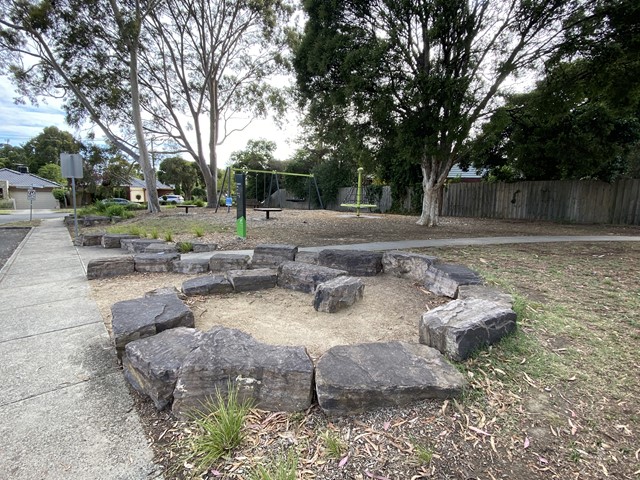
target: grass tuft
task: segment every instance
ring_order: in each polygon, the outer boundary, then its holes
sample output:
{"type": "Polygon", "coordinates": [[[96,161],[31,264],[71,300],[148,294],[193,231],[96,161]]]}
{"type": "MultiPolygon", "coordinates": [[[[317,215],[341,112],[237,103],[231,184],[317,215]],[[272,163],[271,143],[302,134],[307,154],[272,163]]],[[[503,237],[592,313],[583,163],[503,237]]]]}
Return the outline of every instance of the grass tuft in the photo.
{"type": "Polygon", "coordinates": [[[193,251],[193,244],[190,242],[179,242],[177,246],[180,253],[187,253],[193,251]]]}
{"type": "Polygon", "coordinates": [[[249,480],[296,480],[297,476],[298,458],[297,454],[290,449],[286,454],[281,457],[277,457],[273,459],[265,465],[259,465],[250,470],[249,475],[249,480]]]}
{"type": "Polygon", "coordinates": [[[327,453],[330,458],[341,459],[346,450],[346,446],[343,440],[336,434],[330,430],[326,430],[321,436],[321,438],[325,446],[327,453]]]}
{"type": "Polygon", "coordinates": [[[202,410],[193,414],[193,419],[197,432],[190,440],[189,451],[186,461],[192,464],[197,472],[202,472],[211,466],[214,462],[227,455],[241,444],[244,438],[244,424],[251,407],[251,402],[240,400],[237,387],[229,383],[226,396],[217,389],[214,398],[205,403],[202,410]]]}
{"type": "Polygon", "coordinates": [[[164,236],[164,240],[167,242],[172,242],[173,240],[173,235],[171,231],[167,231],[164,236]]]}
{"type": "Polygon", "coordinates": [[[203,236],[204,234],[204,228],[201,226],[195,226],[194,228],[194,232],[195,236],[199,238],[203,236]]]}

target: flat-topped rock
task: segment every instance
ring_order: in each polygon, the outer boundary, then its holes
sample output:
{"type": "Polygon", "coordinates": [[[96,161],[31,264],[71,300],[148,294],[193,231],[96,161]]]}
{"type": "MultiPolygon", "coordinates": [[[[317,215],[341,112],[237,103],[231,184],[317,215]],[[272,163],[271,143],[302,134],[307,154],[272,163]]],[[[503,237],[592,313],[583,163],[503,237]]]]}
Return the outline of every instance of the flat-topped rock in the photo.
{"type": "Polygon", "coordinates": [[[149,337],[133,341],[126,345],[122,363],[125,377],[138,392],[151,398],[156,408],[161,410],[173,402],[173,393],[178,377],[179,371],[187,355],[196,348],[200,337],[202,333],[192,328],[178,327],[149,337]]]}
{"type": "Polygon", "coordinates": [[[307,293],[313,293],[319,284],[340,276],[346,275],[347,271],[299,262],[284,262],[278,268],[278,287],[301,291],[307,293]]]}
{"type": "Polygon", "coordinates": [[[148,246],[156,244],[165,244],[166,242],[162,240],[158,239],[136,238],[130,239],[122,239],[120,243],[121,244],[121,248],[131,253],[143,253],[148,246]]]}
{"type": "Polygon", "coordinates": [[[312,264],[317,265],[318,263],[319,252],[302,251],[298,251],[296,254],[295,261],[299,262],[312,264]]]}
{"type": "Polygon", "coordinates": [[[222,275],[209,275],[207,276],[199,277],[194,279],[186,280],[182,285],[182,292],[188,296],[205,295],[229,293],[233,293],[233,287],[226,277],[222,275]]]}
{"type": "Polygon", "coordinates": [[[467,300],[454,300],[423,314],[419,324],[419,342],[435,348],[453,360],[459,361],[464,359],[474,352],[486,346],[496,342],[506,335],[514,331],[516,327],[516,315],[514,311],[503,303],[498,303],[480,299],[471,299],[467,300]]]}
{"type": "Polygon", "coordinates": [[[132,341],[147,337],[168,329],[179,327],[194,327],[194,315],[176,294],[168,294],[166,295],[158,295],[118,302],[111,307],[112,321],[112,330],[117,354],[120,359],[127,344],[132,341]]]}
{"type": "Polygon", "coordinates": [[[198,242],[191,242],[192,244],[193,250],[191,250],[195,253],[200,253],[211,252],[217,250],[218,246],[219,245],[214,243],[198,242]]]}
{"type": "Polygon", "coordinates": [[[181,368],[174,393],[173,412],[182,417],[195,410],[202,409],[203,403],[216,395],[216,391],[226,393],[230,382],[239,387],[239,399],[251,399],[258,408],[274,411],[302,411],[310,407],[312,398],[314,369],[312,362],[304,347],[280,346],[269,345],[259,342],[249,335],[238,330],[219,327],[215,327],[202,335],[198,347],[187,355],[181,368]]]}
{"type": "Polygon", "coordinates": [[[435,349],[423,345],[399,342],[335,346],[331,348],[318,360],[316,368],[316,389],[319,405],[327,414],[342,415],[360,413],[377,408],[404,406],[421,400],[434,398],[441,399],[460,395],[466,383],[463,376],[435,349]]]}
{"type": "Polygon", "coordinates": [[[175,253],[145,253],[134,255],[134,259],[135,271],[140,272],[147,273],[168,272],[172,271],[173,262],[180,259],[180,254],[173,252],[175,253]]]}
{"type": "Polygon", "coordinates": [[[256,246],[253,253],[252,262],[252,267],[276,267],[286,261],[294,261],[299,247],[293,245],[279,244],[262,244],[256,246]]]}
{"type": "Polygon", "coordinates": [[[106,278],[125,275],[133,274],[135,270],[133,256],[129,255],[122,255],[124,256],[110,257],[90,260],[87,266],[87,278],[90,279],[106,278]]]}
{"type": "Polygon", "coordinates": [[[231,270],[227,271],[227,278],[236,292],[251,291],[274,288],[277,284],[277,270],[268,268],[259,268],[261,269],[241,270],[231,270]]]}
{"type": "Polygon", "coordinates": [[[101,239],[101,244],[103,248],[121,248],[121,241],[127,239],[134,239],[140,237],[136,235],[124,234],[118,234],[104,233],[101,239]]]}
{"type": "Polygon", "coordinates": [[[438,262],[436,257],[400,251],[389,251],[383,253],[382,263],[384,273],[392,275],[401,278],[405,278],[414,281],[423,282],[430,266],[438,262]]]}
{"type": "Polygon", "coordinates": [[[211,256],[209,262],[211,272],[225,272],[229,270],[240,270],[249,268],[251,257],[250,255],[226,253],[216,253],[211,256]]]}
{"type": "Polygon", "coordinates": [[[449,264],[440,263],[430,265],[425,274],[423,279],[425,287],[433,293],[453,298],[456,296],[459,286],[464,285],[475,285],[482,284],[482,278],[474,271],[465,266],[454,264],[449,264]]]}
{"type": "Polygon", "coordinates": [[[347,271],[349,275],[358,276],[374,276],[382,271],[382,262],[383,254],[379,252],[375,252],[354,250],[326,249],[319,252],[318,259],[318,264],[326,267],[343,270],[347,271]]]}
{"type": "Polygon", "coordinates": [[[160,287],[150,291],[144,293],[144,297],[148,297],[162,295],[178,295],[180,298],[181,293],[176,287],[172,286],[166,286],[164,287],[160,287]]]}
{"type": "Polygon", "coordinates": [[[182,257],[181,259],[173,261],[172,271],[177,273],[188,274],[201,273],[205,273],[209,271],[209,259],[203,258],[196,258],[182,257]]]}
{"type": "Polygon", "coordinates": [[[365,285],[361,279],[352,277],[340,276],[318,285],[314,295],[314,310],[329,313],[334,313],[350,306],[363,298],[365,285]]]}
{"type": "Polygon", "coordinates": [[[492,302],[504,304],[510,308],[513,306],[513,296],[496,288],[483,285],[459,285],[456,298],[460,300],[481,299],[492,302]]]}
{"type": "Polygon", "coordinates": [[[172,253],[177,252],[178,248],[175,243],[170,243],[163,241],[159,241],[161,242],[152,243],[148,245],[144,248],[143,253],[172,253]]]}
{"type": "Polygon", "coordinates": [[[103,233],[86,233],[78,235],[78,237],[74,242],[75,245],[80,246],[96,246],[101,245],[103,233]]]}

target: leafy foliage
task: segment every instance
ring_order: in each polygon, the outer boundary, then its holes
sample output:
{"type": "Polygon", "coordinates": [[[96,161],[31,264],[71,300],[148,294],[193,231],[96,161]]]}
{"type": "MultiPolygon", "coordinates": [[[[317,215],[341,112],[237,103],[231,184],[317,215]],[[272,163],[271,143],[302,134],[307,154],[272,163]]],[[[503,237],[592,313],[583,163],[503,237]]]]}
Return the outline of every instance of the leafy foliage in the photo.
{"type": "Polygon", "coordinates": [[[158,176],[159,180],[165,183],[175,185],[176,189],[184,193],[185,199],[190,200],[192,197],[194,188],[203,184],[204,181],[200,170],[195,162],[189,162],[180,157],[173,157],[164,158],[159,165],[158,176]]]}

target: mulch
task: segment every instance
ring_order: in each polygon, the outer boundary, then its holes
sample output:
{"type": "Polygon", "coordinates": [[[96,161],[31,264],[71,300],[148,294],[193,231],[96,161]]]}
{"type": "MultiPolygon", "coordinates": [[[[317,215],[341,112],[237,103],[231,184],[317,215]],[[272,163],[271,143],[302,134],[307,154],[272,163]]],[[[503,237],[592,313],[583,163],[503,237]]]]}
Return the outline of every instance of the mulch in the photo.
{"type": "Polygon", "coordinates": [[[26,236],[30,229],[31,228],[13,227],[2,227],[0,230],[0,268],[3,267],[26,236]]]}

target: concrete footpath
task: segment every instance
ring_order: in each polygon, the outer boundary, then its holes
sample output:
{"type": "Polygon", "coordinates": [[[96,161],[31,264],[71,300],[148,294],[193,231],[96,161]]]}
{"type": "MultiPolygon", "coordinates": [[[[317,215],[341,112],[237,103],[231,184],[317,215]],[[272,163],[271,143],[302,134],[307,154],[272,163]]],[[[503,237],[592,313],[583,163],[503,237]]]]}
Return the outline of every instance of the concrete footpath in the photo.
{"type": "Polygon", "coordinates": [[[42,225],[30,232],[0,273],[0,479],[136,479],[161,478],[159,467],[152,462],[153,455],[141,426],[98,309],[89,296],[89,287],[81,260],[61,219],[43,221],[42,225]]]}

